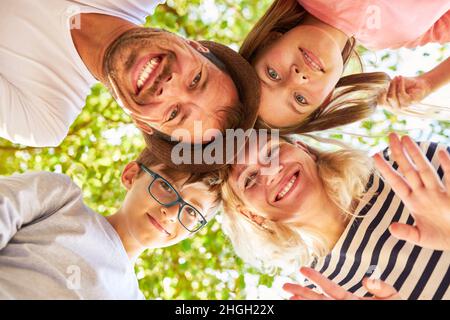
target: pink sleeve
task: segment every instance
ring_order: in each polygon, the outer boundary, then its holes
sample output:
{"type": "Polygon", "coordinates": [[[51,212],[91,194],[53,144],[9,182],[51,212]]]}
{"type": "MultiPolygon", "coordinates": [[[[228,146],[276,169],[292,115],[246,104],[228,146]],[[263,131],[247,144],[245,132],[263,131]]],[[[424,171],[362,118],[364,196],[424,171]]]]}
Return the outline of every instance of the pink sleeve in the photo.
{"type": "Polygon", "coordinates": [[[368,48],[376,50],[380,49],[406,47],[417,47],[432,42],[443,43],[450,42],[450,0],[359,0],[356,6],[354,0],[296,0],[306,11],[320,20],[342,31],[348,36],[353,36],[362,44],[368,48]]]}
{"type": "Polygon", "coordinates": [[[353,0],[341,0],[337,1],[327,0],[297,0],[300,5],[310,14],[322,21],[344,32],[349,37],[354,36],[358,31],[363,23],[364,13],[368,5],[368,0],[358,0],[360,1],[356,7],[353,0]]]}
{"type": "Polygon", "coordinates": [[[450,11],[447,11],[428,31],[418,38],[412,41],[405,44],[405,47],[411,48],[424,45],[428,43],[438,43],[442,44],[450,42],[450,11]]]}

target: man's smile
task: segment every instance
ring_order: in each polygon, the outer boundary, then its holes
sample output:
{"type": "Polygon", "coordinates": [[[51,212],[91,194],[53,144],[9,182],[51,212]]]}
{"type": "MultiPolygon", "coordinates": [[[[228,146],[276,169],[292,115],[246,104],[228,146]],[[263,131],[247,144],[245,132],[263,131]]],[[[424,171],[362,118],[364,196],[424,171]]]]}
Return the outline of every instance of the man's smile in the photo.
{"type": "Polygon", "coordinates": [[[135,90],[136,96],[146,87],[151,86],[157,77],[160,71],[163,59],[163,56],[159,55],[150,55],[152,56],[147,56],[141,59],[136,65],[134,69],[133,76],[133,83],[135,90]]]}

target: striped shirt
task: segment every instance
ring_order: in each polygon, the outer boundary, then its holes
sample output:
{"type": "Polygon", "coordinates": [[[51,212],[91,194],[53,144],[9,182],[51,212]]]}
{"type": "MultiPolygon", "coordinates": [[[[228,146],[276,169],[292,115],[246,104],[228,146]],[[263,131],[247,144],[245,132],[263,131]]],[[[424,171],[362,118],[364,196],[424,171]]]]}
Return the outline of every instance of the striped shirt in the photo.
{"type": "MultiPolygon", "coordinates": [[[[394,222],[406,223],[412,225],[414,220],[410,212],[388,184],[378,173],[374,173],[371,177],[366,188],[366,192],[356,209],[355,216],[351,220],[330,254],[318,260],[313,267],[325,276],[350,292],[361,297],[370,295],[361,284],[364,277],[371,277],[380,279],[395,287],[403,299],[424,299],[429,300],[450,299],[450,251],[440,251],[423,248],[395,238],[390,234],[388,227],[394,222]]],[[[446,147],[435,143],[423,142],[418,144],[437,170],[439,177],[443,180],[443,171],[440,166],[436,150],[446,147]]],[[[385,149],[383,153],[385,159],[397,170],[398,166],[389,156],[389,150],[385,149]]]]}

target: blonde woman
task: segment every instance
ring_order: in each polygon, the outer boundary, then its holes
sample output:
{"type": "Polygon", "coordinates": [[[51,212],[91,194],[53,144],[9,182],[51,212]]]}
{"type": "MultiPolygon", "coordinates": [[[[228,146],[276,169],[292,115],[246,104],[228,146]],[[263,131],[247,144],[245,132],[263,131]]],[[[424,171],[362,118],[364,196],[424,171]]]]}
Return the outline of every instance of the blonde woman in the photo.
{"type": "MultiPolygon", "coordinates": [[[[283,139],[278,142],[272,140],[259,146],[250,146],[245,164],[234,165],[223,177],[225,182],[222,188],[224,203],[223,226],[237,253],[243,260],[263,270],[281,268],[288,272],[294,272],[300,266],[311,267],[317,271],[307,270],[305,275],[322,288],[325,294],[331,285],[340,288],[340,297],[365,297],[375,294],[376,298],[399,297],[406,299],[446,299],[450,298],[450,225],[450,157],[443,146],[428,142],[417,145],[408,136],[400,139],[395,135],[390,135],[390,148],[374,158],[378,169],[374,168],[371,159],[361,151],[347,150],[324,152],[313,149],[298,141],[294,142],[283,139]],[[260,163],[252,164],[249,160],[262,154],[279,159],[279,165],[269,167],[260,163]],[[369,275],[381,280],[378,284],[382,292],[370,288],[371,282],[363,281],[369,275]],[[447,178],[446,185],[442,181],[444,171],[447,178]],[[398,176],[397,168],[405,177],[398,176]]],[[[288,285],[285,289],[294,294],[294,298],[318,298],[310,287],[288,285]]]]}
{"type": "Polygon", "coordinates": [[[343,71],[354,51],[356,41],[373,50],[405,47],[412,48],[431,42],[446,43],[450,41],[450,2],[446,0],[425,1],[421,0],[401,0],[391,1],[383,0],[361,1],[355,5],[355,1],[345,0],[336,1],[322,0],[276,0],[247,36],[239,52],[256,68],[261,84],[261,98],[259,116],[259,126],[269,128],[276,128],[285,133],[302,133],[327,129],[351,123],[368,117],[375,109],[379,100],[383,104],[395,109],[401,108],[422,100],[428,95],[450,81],[450,58],[443,62],[434,69],[419,76],[410,78],[397,77],[392,80],[384,73],[365,73],[343,76],[343,71]]]}

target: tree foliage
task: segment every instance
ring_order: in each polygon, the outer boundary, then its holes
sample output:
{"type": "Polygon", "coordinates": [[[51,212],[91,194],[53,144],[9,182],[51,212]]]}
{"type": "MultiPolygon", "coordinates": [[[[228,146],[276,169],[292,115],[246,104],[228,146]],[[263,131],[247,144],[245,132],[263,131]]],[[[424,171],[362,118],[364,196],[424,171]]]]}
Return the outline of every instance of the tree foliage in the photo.
{"type": "MultiPolygon", "coordinates": [[[[129,162],[135,159],[144,146],[144,142],[129,118],[117,104],[103,86],[99,84],[93,87],[82,112],[70,129],[69,135],[59,147],[38,149],[14,145],[5,140],[0,140],[0,175],[8,175],[21,172],[42,170],[64,173],[72,177],[83,190],[85,201],[93,209],[104,216],[117,211],[126,191],[120,187],[120,177],[123,167],[129,162]]],[[[220,230],[220,221],[214,221],[196,236],[170,248],[146,251],[137,262],[136,271],[142,290],[148,299],[242,299],[246,297],[246,289],[245,274],[260,275],[257,271],[243,264],[241,260],[236,258],[229,242],[220,230]]],[[[192,39],[217,41],[232,46],[236,50],[251,27],[267,8],[271,0],[254,1],[250,0],[168,0],[166,4],[159,6],[154,14],[147,19],[146,26],[164,28],[192,39]]],[[[407,120],[381,110],[377,117],[363,121],[352,128],[366,135],[380,135],[372,138],[356,137],[346,138],[346,134],[339,130],[326,135],[339,139],[343,139],[362,147],[369,148],[385,143],[384,133],[391,129],[407,132],[407,120]]],[[[450,128],[449,122],[430,121],[430,134],[447,139],[450,128]]],[[[261,275],[259,283],[270,287],[273,280],[271,276],[261,275]]]]}

